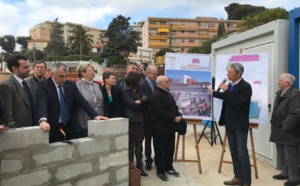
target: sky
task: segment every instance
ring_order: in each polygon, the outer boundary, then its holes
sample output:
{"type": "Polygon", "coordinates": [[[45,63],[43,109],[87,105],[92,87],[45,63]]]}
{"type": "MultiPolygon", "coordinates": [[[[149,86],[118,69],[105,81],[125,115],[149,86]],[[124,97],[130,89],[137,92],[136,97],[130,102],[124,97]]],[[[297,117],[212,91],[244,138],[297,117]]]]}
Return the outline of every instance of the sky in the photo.
{"type": "Polygon", "coordinates": [[[186,18],[194,18],[197,16],[206,16],[227,19],[227,14],[223,8],[227,6],[231,3],[248,4],[259,6],[264,6],[267,8],[274,8],[281,7],[289,11],[299,6],[299,0],[262,0],[258,1],[248,0],[210,0],[212,1],[204,0],[135,0],[0,0],[0,37],[5,35],[24,36],[29,36],[29,28],[45,21],[53,21],[56,17],[60,23],[72,22],[99,29],[107,29],[108,26],[112,19],[120,15],[131,18],[129,23],[133,24],[138,21],[145,20],[149,17],[186,18]]]}

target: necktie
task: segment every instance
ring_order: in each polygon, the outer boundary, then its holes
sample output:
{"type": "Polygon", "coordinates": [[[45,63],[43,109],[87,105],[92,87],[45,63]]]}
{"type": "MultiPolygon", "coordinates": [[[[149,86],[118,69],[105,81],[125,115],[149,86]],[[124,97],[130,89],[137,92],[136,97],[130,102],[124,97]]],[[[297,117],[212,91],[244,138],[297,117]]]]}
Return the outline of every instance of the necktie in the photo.
{"type": "Polygon", "coordinates": [[[29,87],[28,86],[25,81],[22,82],[24,93],[25,91],[26,97],[27,97],[30,104],[31,106],[32,104],[32,99],[29,87]]]}
{"type": "Polygon", "coordinates": [[[152,81],[149,82],[152,92],[154,93],[154,86],[152,81]]]}
{"type": "Polygon", "coordinates": [[[59,87],[58,85],[59,89],[59,99],[60,105],[61,115],[61,119],[63,124],[66,124],[68,119],[66,118],[68,118],[67,113],[67,109],[66,107],[64,94],[62,88],[61,84],[59,87]]]}
{"type": "Polygon", "coordinates": [[[233,90],[234,90],[235,86],[236,85],[232,85],[230,88],[231,93],[233,90]]]}

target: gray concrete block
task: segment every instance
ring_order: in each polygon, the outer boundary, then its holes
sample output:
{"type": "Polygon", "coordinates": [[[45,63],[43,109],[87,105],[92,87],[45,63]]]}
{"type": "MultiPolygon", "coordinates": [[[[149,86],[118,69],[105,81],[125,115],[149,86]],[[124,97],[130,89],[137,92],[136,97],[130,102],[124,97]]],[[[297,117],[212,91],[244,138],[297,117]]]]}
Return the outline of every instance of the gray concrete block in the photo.
{"type": "Polygon", "coordinates": [[[31,173],[19,175],[10,179],[2,179],[0,185],[5,186],[26,186],[41,185],[49,181],[51,175],[50,174],[48,171],[49,170],[39,170],[31,173]]]}
{"type": "Polygon", "coordinates": [[[125,182],[115,185],[117,186],[129,186],[129,181],[125,181],[125,182]]]}
{"type": "Polygon", "coordinates": [[[32,155],[33,160],[35,160],[36,164],[36,165],[40,165],[50,163],[56,162],[64,160],[69,160],[73,158],[72,156],[74,151],[74,145],[71,145],[63,143],[53,143],[43,150],[38,151],[37,153],[32,155]]]}
{"type": "Polygon", "coordinates": [[[0,152],[7,150],[21,148],[26,148],[30,146],[37,145],[48,145],[49,143],[49,133],[46,133],[42,131],[39,127],[35,126],[36,127],[30,127],[18,128],[13,130],[9,130],[5,132],[0,135],[0,142],[1,140],[0,147],[0,152]]]}
{"type": "Polygon", "coordinates": [[[118,166],[128,165],[128,150],[122,150],[124,151],[117,152],[113,154],[110,154],[106,157],[99,157],[99,170],[102,171],[108,169],[109,167],[113,167],[118,166]]]}
{"type": "Polygon", "coordinates": [[[91,173],[93,172],[93,167],[91,162],[87,162],[79,163],[72,162],[72,164],[64,166],[57,168],[57,171],[55,175],[58,180],[67,180],[75,177],[82,174],[91,173]]]}
{"type": "Polygon", "coordinates": [[[20,159],[1,159],[1,165],[0,163],[1,168],[1,172],[4,173],[13,172],[21,170],[23,167],[22,163],[20,159]]]}
{"type": "Polygon", "coordinates": [[[116,146],[117,150],[119,150],[128,149],[129,147],[129,139],[128,135],[124,135],[122,136],[116,137],[116,146]]]}
{"type": "Polygon", "coordinates": [[[117,182],[121,181],[122,180],[127,179],[128,181],[129,177],[129,169],[128,165],[126,166],[125,166],[117,170],[116,169],[116,174],[117,182]]]}
{"type": "Polygon", "coordinates": [[[93,137],[97,137],[95,138],[102,137],[112,135],[117,135],[121,134],[128,133],[128,119],[126,118],[112,118],[106,121],[102,120],[101,121],[89,120],[88,123],[88,136],[93,137]]]}
{"type": "Polygon", "coordinates": [[[83,180],[83,179],[78,182],[77,182],[76,186],[101,186],[105,184],[108,184],[109,182],[109,173],[104,173],[106,174],[103,174],[96,176],[86,179],[83,180]]]}
{"type": "Polygon", "coordinates": [[[90,138],[85,138],[80,140],[78,151],[79,150],[80,157],[92,155],[103,152],[107,152],[110,150],[111,144],[111,140],[109,139],[105,139],[97,140],[90,138]]]}
{"type": "Polygon", "coordinates": [[[63,183],[65,184],[57,185],[55,186],[74,186],[70,183],[63,183]]]}

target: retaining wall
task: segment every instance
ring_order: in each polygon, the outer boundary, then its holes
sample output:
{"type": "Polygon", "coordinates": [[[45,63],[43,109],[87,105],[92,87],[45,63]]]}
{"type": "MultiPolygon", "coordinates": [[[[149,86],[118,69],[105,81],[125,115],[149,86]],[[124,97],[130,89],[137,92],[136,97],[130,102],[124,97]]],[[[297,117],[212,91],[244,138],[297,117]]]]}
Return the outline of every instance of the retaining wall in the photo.
{"type": "Polygon", "coordinates": [[[73,140],[73,144],[62,143],[60,142],[49,144],[49,134],[44,132],[38,127],[28,127],[11,130],[0,134],[0,186],[31,186],[35,185],[50,186],[56,185],[63,186],[98,186],[103,185],[107,186],[114,185],[123,186],[128,185],[129,170],[128,163],[128,119],[122,118],[115,118],[108,121],[89,121],[88,128],[88,133],[89,137],[73,140]]]}

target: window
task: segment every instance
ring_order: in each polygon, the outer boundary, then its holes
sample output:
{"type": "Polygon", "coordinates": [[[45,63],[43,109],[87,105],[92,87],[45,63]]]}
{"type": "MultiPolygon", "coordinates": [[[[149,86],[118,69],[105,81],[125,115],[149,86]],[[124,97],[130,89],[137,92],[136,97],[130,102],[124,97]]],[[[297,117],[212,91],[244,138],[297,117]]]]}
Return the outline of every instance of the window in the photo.
{"type": "Polygon", "coordinates": [[[189,34],[194,34],[196,32],[194,31],[188,31],[189,34]]]}
{"type": "Polygon", "coordinates": [[[196,41],[192,39],[191,40],[190,38],[189,43],[194,43],[196,41]]]}
{"type": "Polygon", "coordinates": [[[208,26],[210,28],[214,28],[215,27],[214,23],[209,23],[208,26]]]}
{"type": "Polygon", "coordinates": [[[182,43],[186,42],[184,41],[186,40],[181,40],[182,43]]]}
{"type": "Polygon", "coordinates": [[[150,21],[150,24],[156,24],[156,22],[154,21],[150,21]]]}
{"type": "Polygon", "coordinates": [[[185,31],[181,31],[182,34],[186,32],[185,31]]]}
{"type": "Polygon", "coordinates": [[[162,25],[166,25],[166,21],[160,21],[161,26],[162,25]]]}

